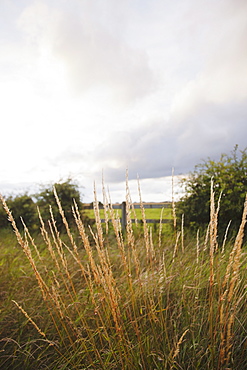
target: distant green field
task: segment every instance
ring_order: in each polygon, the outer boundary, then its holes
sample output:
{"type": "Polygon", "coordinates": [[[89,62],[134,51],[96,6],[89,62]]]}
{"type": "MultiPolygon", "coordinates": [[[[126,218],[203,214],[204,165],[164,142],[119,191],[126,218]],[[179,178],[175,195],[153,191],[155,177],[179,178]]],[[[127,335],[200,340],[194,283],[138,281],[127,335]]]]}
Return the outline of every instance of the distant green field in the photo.
{"type": "MultiPolygon", "coordinates": [[[[146,219],[152,219],[159,220],[161,216],[162,209],[147,208],[146,210],[145,208],[145,215],[146,219]]],[[[172,209],[170,208],[164,208],[163,211],[163,219],[172,219],[172,209]]],[[[83,211],[85,212],[85,213],[89,218],[94,219],[94,210],[92,209],[87,209],[83,211]]],[[[141,209],[135,209],[135,211],[137,219],[142,219],[142,213],[141,209]]],[[[102,219],[105,218],[104,210],[102,208],[100,211],[100,216],[102,219]]],[[[113,211],[115,211],[117,216],[117,213],[121,218],[121,209],[117,209],[113,211]]],[[[131,218],[134,220],[135,216],[132,210],[131,213],[131,218]]]]}

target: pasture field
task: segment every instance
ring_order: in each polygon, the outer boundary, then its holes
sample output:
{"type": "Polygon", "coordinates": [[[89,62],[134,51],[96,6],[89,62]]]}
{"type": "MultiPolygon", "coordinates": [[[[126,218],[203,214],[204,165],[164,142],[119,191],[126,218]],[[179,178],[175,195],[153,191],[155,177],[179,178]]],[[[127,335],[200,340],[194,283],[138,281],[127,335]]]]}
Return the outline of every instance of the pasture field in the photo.
{"type": "MultiPolygon", "coordinates": [[[[0,368],[8,370],[48,369],[81,370],[113,370],[216,369],[246,370],[247,366],[247,322],[246,299],[247,255],[243,240],[247,211],[246,203],[236,239],[219,243],[217,239],[217,214],[213,206],[208,231],[194,236],[179,228],[174,228],[174,224],[158,227],[156,231],[143,221],[142,226],[133,228],[129,219],[126,232],[122,233],[120,223],[114,222],[107,228],[100,223],[101,211],[96,209],[95,224],[88,227],[83,224],[79,211],[74,207],[75,225],[69,227],[61,210],[66,233],[58,232],[55,220],[51,218],[50,223],[41,223],[41,231],[32,235],[25,228],[19,231],[7,206],[2,199],[13,230],[0,230],[0,271],[1,275],[0,314],[1,335],[0,344],[0,368]]],[[[109,214],[114,221],[114,209],[109,214]]]]}
{"type": "MultiPolygon", "coordinates": [[[[151,219],[160,220],[161,214],[162,212],[162,218],[171,220],[172,218],[172,209],[170,208],[159,209],[151,208],[146,208],[145,211],[145,218],[147,219],[151,219]]],[[[139,220],[143,219],[142,218],[142,213],[141,209],[135,209],[134,211],[130,210],[132,219],[135,219],[135,217],[139,220]]],[[[92,209],[85,209],[84,211],[85,215],[89,217],[90,219],[94,219],[95,217],[94,210],[92,209]]],[[[101,219],[105,219],[105,213],[104,209],[99,209],[101,219]]],[[[121,209],[115,209],[114,212],[116,216],[121,217],[121,209]]],[[[110,217],[110,213],[108,210],[108,217],[110,217]]]]}

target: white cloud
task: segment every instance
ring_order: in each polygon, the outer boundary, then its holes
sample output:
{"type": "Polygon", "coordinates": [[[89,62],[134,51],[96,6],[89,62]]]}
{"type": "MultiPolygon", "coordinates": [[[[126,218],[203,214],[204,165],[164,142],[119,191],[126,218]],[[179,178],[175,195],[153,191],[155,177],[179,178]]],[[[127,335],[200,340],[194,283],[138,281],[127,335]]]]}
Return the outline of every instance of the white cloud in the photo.
{"type": "Polygon", "coordinates": [[[172,166],[177,174],[192,170],[196,163],[209,156],[217,157],[220,153],[232,150],[235,144],[245,147],[247,108],[247,76],[246,72],[247,58],[247,2],[239,0],[229,0],[218,2],[207,0],[141,1],[141,0],[118,2],[111,0],[101,1],[21,0],[17,2],[0,2],[0,19],[3,26],[0,31],[0,96],[1,104],[0,119],[3,124],[1,134],[6,138],[0,148],[0,156],[9,156],[1,165],[1,173],[5,182],[55,179],[72,174],[91,184],[93,178],[100,179],[103,169],[107,181],[112,181],[117,192],[118,181],[124,181],[126,167],[132,180],[138,174],[143,178],[156,179],[165,175],[170,176],[172,166]]]}
{"type": "Polygon", "coordinates": [[[51,57],[53,56],[58,64],[62,62],[67,75],[67,81],[77,94],[84,93],[93,88],[102,88],[103,93],[109,94],[120,103],[133,101],[152,92],[155,85],[155,79],[149,65],[148,56],[144,50],[130,47],[121,37],[115,33],[110,33],[106,26],[97,19],[91,6],[86,2],[85,12],[81,6],[79,12],[67,12],[61,8],[58,10],[42,1],[37,1],[26,8],[21,15],[18,24],[25,32],[27,45],[36,47],[39,54],[46,53],[51,57]]]}
{"type": "Polygon", "coordinates": [[[130,132],[121,132],[111,140],[111,144],[103,145],[96,154],[95,161],[105,165],[105,172],[110,181],[120,181],[123,175],[124,168],[128,168],[131,179],[135,178],[138,172],[141,178],[155,178],[170,174],[173,166],[177,173],[185,173],[194,169],[194,165],[209,157],[217,159],[222,152],[228,152],[232,150],[237,143],[243,150],[246,146],[247,127],[246,122],[247,113],[246,102],[232,103],[227,105],[221,104],[217,104],[203,100],[192,110],[182,117],[161,122],[154,121],[149,122],[146,126],[130,132]],[[111,160],[112,156],[115,160],[115,165],[111,166],[111,160]]]}
{"type": "Polygon", "coordinates": [[[66,16],[60,23],[58,32],[59,36],[53,46],[54,53],[64,61],[68,71],[69,76],[73,85],[78,92],[84,92],[96,86],[101,86],[112,91],[113,97],[115,97],[120,101],[130,101],[143,96],[152,92],[154,84],[154,78],[148,64],[148,58],[145,52],[141,50],[135,50],[130,47],[110,33],[103,27],[88,20],[77,18],[70,18],[66,16]]]}

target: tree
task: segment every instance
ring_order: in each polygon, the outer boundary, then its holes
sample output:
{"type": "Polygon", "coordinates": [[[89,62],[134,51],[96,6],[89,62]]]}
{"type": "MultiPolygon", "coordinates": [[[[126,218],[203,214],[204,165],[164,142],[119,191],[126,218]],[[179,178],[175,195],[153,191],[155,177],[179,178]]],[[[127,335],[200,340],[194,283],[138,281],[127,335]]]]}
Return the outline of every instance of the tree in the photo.
{"type": "MultiPolygon", "coordinates": [[[[26,194],[20,195],[7,197],[6,201],[10,210],[11,210],[17,226],[19,229],[23,229],[23,224],[20,218],[22,218],[25,224],[29,229],[35,229],[36,213],[36,207],[32,197],[25,193],[26,194]]],[[[5,228],[10,226],[7,216],[5,211],[1,204],[0,211],[0,222],[1,228],[5,228]]]]}
{"type": "Polygon", "coordinates": [[[77,185],[70,179],[63,182],[56,183],[47,187],[43,187],[40,193],[36,194],[35,197],[37,200],[37,205],[40,209],[43,218],[45,222],[51,217],[50,212],[50,207],[51,205],[54,217],[56,221],[56,225],[59,231],[63,230],[64,227],[61,215],[60,216],[58,205],[54,193],[54,187],[56,190],[56,192],[61,203],[65,216],[67,220],[71,226],[74,221],[72,210],[73,202],[75,201],[81,210],[81,206],[80,193],[77,185]]]}
{"type": "MultiPolygon", "coordinates": [[[[82,203],[80,197],[80,193],[78,185],[72,182],[70,178],[64,182],[60,182],[46,186],[41,186],[41,191],[31,196],[25,193],[26,194],[15,196],[8,196],[5,200],[14,217],[17,227],[21,230],[23,229],[23,225],[21,218],[23,219],[25,224],[30,230],[34,231],[38,229],[40,225],[37,210],[37,206],[38,206],[44,222],[46,223],[51,218],[50,207],[51,206],[56,225],[59,231],[64,231],[65,229],[56,199],[54,193],[54,188],[55,188],[66,218],[70,226],[74,226],[75,222],[72,210],[72,207],[75,201],[78,207],[82,220],[86,224],[93,224],[94,222],[84,215],[82,209],[82,203]]],[[[3,206],[0,201],[0,228],[7,228],[11,226],[3,206]]]]}
{"type": "Polygon", "coordinates": [[[231,230],[233,234],[237,232],[238,227],[241,221],[242,212],[246,193],[247,193],[247,147],[243,151],[239,150],[237,145],[230,155],[222,154],[218,162],[209,158],[202,163],[196,166],[194,172],[190,173],[188,177],[182,180],[185,186],[186,194],[177,205],[178,213],[185,215],[185,225],[189,226],[194,229],[201,226],[204,227],[209,223],[210,213],[210,198],[211,178],[214,184],[215,199],[217,200],[222,192],[220,204],[219,221],[219,235],[223,235],[230,220],[231,220],[231,230]]]}

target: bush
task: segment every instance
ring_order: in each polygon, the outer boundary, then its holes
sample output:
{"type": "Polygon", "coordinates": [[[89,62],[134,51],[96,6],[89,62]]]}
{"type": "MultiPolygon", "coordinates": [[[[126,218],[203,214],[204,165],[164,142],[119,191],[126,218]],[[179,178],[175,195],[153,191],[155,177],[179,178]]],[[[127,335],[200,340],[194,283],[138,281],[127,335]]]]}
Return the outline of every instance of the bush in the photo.
{"type": "Polygon", "coordinates": [[[219,199],[221,195],[220,203],[219,224],[218,232],[221,237],[223,235],[228,224],[231,220],[231,230],[233,234],[238,228],[242,213],[245,196],[247,192],[247,148],[242,151],[238,151],[238,146],[236,146],[230,155],[222,154],[219,160],[215,161],[211,159],[207,159],[203,163],[196,166],[194,172],[190,173],[188,177],[183,179],[186,191],[186,194],[177,205],[178,214],[185,214],[185,226],[195,229],[202,227],[206,227],[210,218],[210,202],[211,180],[213,180],[213,188],[215,195],[215,199],[219,199]]]}
{"type": "MultiPolygon", "coordinates": [[[[13,196],[9,196],[6,200],[12,212],[16,222],[18,228],[22,230],[23,226],[21,219],[22,218],[28,228],[33,229],[35,228],[36,216],[37,215],[36,208],[34,201],[27,193],[23,195],[13,196]]],[[[1,204],[0,209],[0,222],[1,228],[5,228],[10,227],[6,214],[1,204]]]]}
{"type": "MultiPolygon", "coordinates": [[[[82,214],[82,203],[80,197],[80,193],[77,184],[73,183],[71,179],[68,180],[46,186],[41,186],[40,192],[31,196],[25,193],[26,194],[15,196],[10,196],[5,199],[15,219],[18,228],[22,231],[23,227],[21,218],[23,219],[26,226],[32,231],[37,230],[39,224],[37,206],[38,206],[44,222],[46,223],[50,218],[50,206],[56,222],[56,226],[59,231],[64,231],[64,225],[59,210],[54,191],[55,188],[58,197],[62,205],[64,214],[70,226],[75,225],[74,217],[72,213],[72,205],[75,200],[84,222],[89,223],[90,221],[86,216],[82,214]]],[[[0,206],[0,228],[11,228],[7,218],[6,213],[1,203],[0,206]]]]}
{"type": "Polygon", "coordinates": [[[74,217],[72,211],[72,207],[74,200],[81,211],[81,206],[80,193],[77,185],[70,179],[63,182],[56,183],[47,187],[43,187],[40,193],[36,194],[37,204],[41,212],[43,220],[46,221],[50,218],[50,208],[51,206],[54,217],[56,221],[56,225],[59,231],[63,231],[64,227],[62,219],[55,196],[54,192],[54,188],[63,208],[64,214],[67,220],[70,225],[74,222],[74,217]]]}

